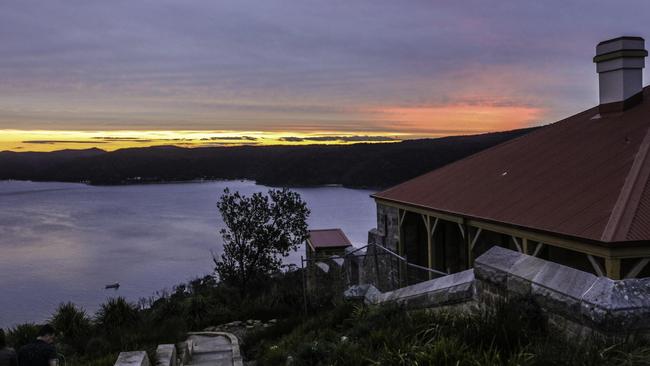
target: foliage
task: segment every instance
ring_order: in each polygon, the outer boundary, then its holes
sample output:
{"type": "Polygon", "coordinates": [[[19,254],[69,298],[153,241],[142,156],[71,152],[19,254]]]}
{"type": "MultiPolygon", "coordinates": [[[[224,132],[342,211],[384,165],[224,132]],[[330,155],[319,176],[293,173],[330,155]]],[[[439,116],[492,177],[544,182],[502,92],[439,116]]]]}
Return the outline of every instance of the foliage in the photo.
{"type": "Polygon", "coordinates": [[[72,347],[75,351],[80,353],[84,352],[88,338],[91,332],[91,324],[90,320],[83,309],[76,307],[73,303],[69,302],[60,304],[58,308],[50,320],[50,324],[57,330],[60,342],[69,347],[72,347]]]}
{"type": "Polygon", "coordinates": [[[586,339],[581,343],[575,341],[569,342],[561,335],[553,333],[544,327],[545,321],[539,309],[529,299],[514,299],[507,302],[497,304],[492,308],[469,314],[427,310],[409,311],[390,306],[372,306],[343,304],[333,309],[316,314],[290,330],[284,328],[275,332],[265,330],[251,334],[245,339],[243,352],[261,365],[285,365],[291,360],[292,364],[301,365],[580,365],[650,365],[650,348],[648,344],[630,341],[614,344],[608,344],[596,339],[586,339]]]}
{"type": "Polygon", "coordinates": [[[111,343],[118,346],[122,349],[134,343],[134,333],[139,324],[140,316],[138,309],[135,305],[129,303],[122,297],[110,298],[107,303],[102,304],[96,315],[96,323],[102,333],[104,333],[111,343]]]}
{"type": "Polygon", "coordinates": [[[6,336],[7,344],[13,347],[17,350],[23,346],[31,342],[36,338],[40,328],[40,326],[32,323],[24,323],[26,324],[21,324],[13,328],[9,329],[6,336]]]}
{"type": "MultiPolygon", "coordinates": [[[[613,344],[586,338],[582,343],[570,342],[545,327],[546,321],[539,308],[529,299],[514,299],[477,312],[468,313],[425,310],[409,311],[393,306],[369,306],[359,303],[328,301],[329,307],[311,303],[307,315],[302,315],[301,273],[297,271],[277,274],[251,287],[253,295],[242,297],[238,290],[224,283],[218,283],[210,276],[191,281],[150,300],[150,306],[139,308],[121,298],[108,300],[90,320],[81,309],[71,304],[61,304],[51,319],[62,331],[57,346],[65,355],[69,366],[81,365],[106,366],[113,364],[119,352],[139,349],[152,352],[157,344],[172,343],[184,338],[186,332],[235,320],[280,318],[274,326],[247,333],[242,343],[244,356],[258,360],[258,365],[286,365],[290,359],[294,365],[598,365],[650,365],[650,347],[646,344],[629,341],[613,344]],[[80,324],[81,328],[89,326],[85,348],[65,339],[76,332],[64,331],[72,324],[80,324]],[[128,333],[127,339],[119,336],[128,333]]],[[[17,348],[33,340],[39,327],[33,324],[25,324],[9,330],[7,339],[9,344],[17,348]]]]}
{"type": "MultiPolygon", "coordinates": [[[[60,331],[57,338],[57,350],[65,356],[67,366],[83,365],[106,366],[113,365],[120,351],[139,350],[153,351],[158,344],[175,343],[185,338],[188,331],[201,330],[208,326],[252,318],[263,320],[289,318],[302,311],[302,292],[295,289],[301,289],[301,274],[297,272],[278,273],[254,285],[254,294],[243,298],[237,288],[217,282],[213,276],[205,276],[177,286],[171,291],[158,292],[158,297],[140,301],[144,306],[139,307],[121,298],[108,299],[90,319],[83,310],[70,303],[60,305],[49,321],[60,331]]],[[[7,331],[7,343],[17,349],[35,339],[41,325],[23,324],[7,331]]],[[[293,318],[291,323],[280,321],[285,326],[285,332],[290,332],[301,318],[293,318]]]]}
{"type": "Polygon", "coordinates": [[[218,275],[225,282],[239,288],[242,294],[246,294],[248,288],[252,282],[261,280],[272,273],[280,270],[282,259],[307,239],[307,221],[310,211],[298,193],[286,189],[278,190],[269,190],[267,195],[256,193],[249,197],[242,195],[238,192],[232,193],[226,188],[217,205],[227,228],[220,231],[224,241],[223,252],[220,259],[214,258],[218,275]]]}

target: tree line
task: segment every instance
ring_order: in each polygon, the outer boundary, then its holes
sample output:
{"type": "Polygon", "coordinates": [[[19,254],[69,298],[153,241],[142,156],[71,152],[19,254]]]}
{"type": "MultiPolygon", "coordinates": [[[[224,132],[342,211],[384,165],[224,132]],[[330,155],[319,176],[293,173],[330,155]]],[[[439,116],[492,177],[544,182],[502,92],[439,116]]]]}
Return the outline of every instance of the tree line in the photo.
{"type": "Polygon", "coordinates": [[[391,186],[508,140],[524,135],[534,129],[522,129],[504,132],[432,139],[411,140],[395,143],[360,144],[331,146],[320,145],[298,146],[245,146],[198,148],[184,148],[169,146],[124,149],[111,152],[106,152],[98,149],[80,150],[66,150],[48,153],[20,152],[0,152],[0,179],[45,181],[80,182],[103,185],[174,181],[233,179],[246,179],[273,186],[308,186],[333,184],[351,187],[382,188],[391,186]]]}

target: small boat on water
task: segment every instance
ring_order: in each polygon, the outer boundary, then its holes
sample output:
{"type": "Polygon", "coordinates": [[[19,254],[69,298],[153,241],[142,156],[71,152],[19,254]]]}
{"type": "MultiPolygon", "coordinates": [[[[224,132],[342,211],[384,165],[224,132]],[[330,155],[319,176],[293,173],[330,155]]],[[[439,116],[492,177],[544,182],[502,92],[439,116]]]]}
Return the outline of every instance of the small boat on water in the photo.
{"type": "Polygon", "coordinates": [[[111,284],[107,284],[105,287],[105,289],[119,289],[120,285],[120,284],[116,282],[116,283],[111,284]]]}

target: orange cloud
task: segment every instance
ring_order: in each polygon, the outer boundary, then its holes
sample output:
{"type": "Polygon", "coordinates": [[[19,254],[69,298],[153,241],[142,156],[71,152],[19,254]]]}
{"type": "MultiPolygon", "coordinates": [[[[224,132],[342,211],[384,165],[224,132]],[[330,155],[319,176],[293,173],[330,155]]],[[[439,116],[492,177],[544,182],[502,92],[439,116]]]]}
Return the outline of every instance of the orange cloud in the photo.
{"type": "Polygon", "coordinates": [[[540,108],[524,106],[466,105],[447,105],[432,107],[393,107],[380,109],[376,111],[382,119],[395,130],[406,131],[420,135],[442,136],[510,130],[530,126],[539,122],[543,112],[540,108]]]}

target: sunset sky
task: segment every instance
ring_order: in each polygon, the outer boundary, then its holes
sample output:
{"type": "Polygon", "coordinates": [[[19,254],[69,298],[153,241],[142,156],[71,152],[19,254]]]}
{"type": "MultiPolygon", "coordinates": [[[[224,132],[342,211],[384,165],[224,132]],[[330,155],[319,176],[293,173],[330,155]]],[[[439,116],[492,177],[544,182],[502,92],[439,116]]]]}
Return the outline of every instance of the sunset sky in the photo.
{"type": "Polygon", "coordinates": [[[552,122],[597,104],[597,75],[592,60],[598,41],[623,35],[650,36],[650,1],[628,1],[400,1],[362,0],[295,1],[91,0],[4,1],[0,13],[0,150],[35,151],[97,147],[109,150],[123,147],[168,144],[183,146],[380,142],[505,130],[552,122]]]}

